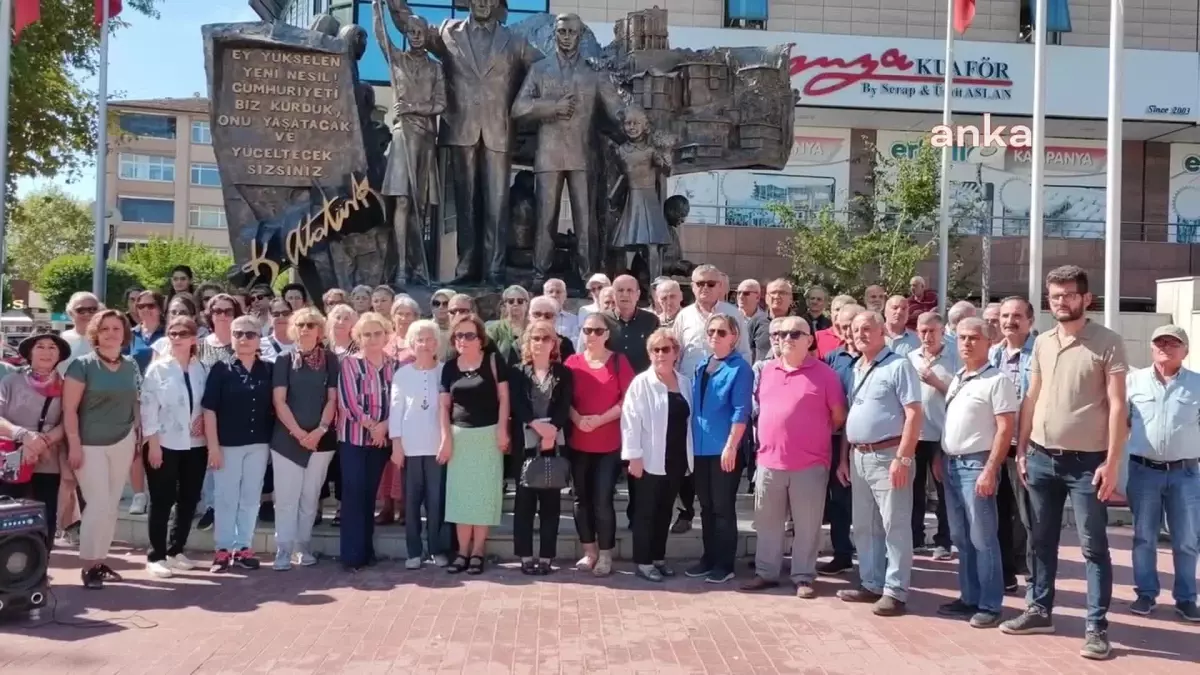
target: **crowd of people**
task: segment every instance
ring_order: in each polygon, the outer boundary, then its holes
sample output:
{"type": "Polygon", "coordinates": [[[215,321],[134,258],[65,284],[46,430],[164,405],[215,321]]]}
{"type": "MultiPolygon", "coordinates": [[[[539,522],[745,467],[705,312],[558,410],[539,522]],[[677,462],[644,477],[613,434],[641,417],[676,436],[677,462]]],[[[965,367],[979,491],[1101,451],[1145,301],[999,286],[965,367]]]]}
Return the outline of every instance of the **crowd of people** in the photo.
{"type": "Polygon", "coordinates": [[[1153,332],[1152,367],[1128,374],[1122,336],[1087,319],[1088,277],[1078,266],[1056,268],[1045,279],[1054,328],[1036,336],[1033,305],[1017,296],[978,309],[964,300],[939,316],[936,297],[918,276],[905,297],[871,285],[861,301],[813,286],[798,303],[790,280],[743,280],[728,303],[729,279],[713,265],[700,265],[690,277],[695,301],[685,307],[679,282],[658,278],[647,310],[636,278],[595,275],[586,282],[591,303],[568,312],[566,284],[551,278],[536,298],[519,285],[503,290],[498,320],[484,323],[471,296],[438,289],[426,308],[386,287],[329,290],[321,299],[324,315],[300,285],[230,293],[211,283],[193,288],[190,269],[175,269],[166,291],[131,291],[126,309],[106,308],[89,292],[76,293],[66,307],[75,329],[27,338],[18,350],[28,365],[0,380],[0,435],[12,439],[33,475],[2,490],[46,503],[48,524],[78,545],[82,584],[94,589],[122,579],[107,563],[124,486],[133,484],[132,513],[148,512],[147,571],[158,578],[200,566],[185,555],[192,526],[214,529],[212,572],[261,566],[251,538],[259,520],[274,523],[274,570],[317,564],[309,545],[323,499],[337,498],[341,564],[352,571],[375,563],[374,526],[404,522],[409,570],[432,563],[452,573],[483,574],[489,533],[501,522],[505,491],[513,485],[513,545],[523,574],[546,575],[555,571],[562,493],[569,482],[575,529],[584,554],[574,567],[601,577],[612,573],[618,525],[614,496],[619,479],[627,479],[635,575],[653,583],[676,575],[666,555],[668,536],[691,530],[698,500],[704,555],[682,573],[718,585],[735,578],[737,496],[744,476],[754,497],[756,554],[746,593],[780,586],[787,538],[792,537],[789,580],[801,600],[821,596],[819,577],[852,572],[857,554],[859,583],[836,594],[844,602],[870,604],[877,616],[899,616],[906,611],[914,555],[958,561],[959,597],[937,612],[1012,634],[1052,633],[1059,540],[1066,499],[1070,499],[1086,564],[1087,618],[1083,657],[1107,658],[1112,579],[1106,510],[1128,465],[1127,493],[1134,519],[1135,613],[1150,614],[1159,593],[1155,549],[1164,516],[1172,534],[1175,609],[1184,620],[1197,621],[1196,564],[1200,533],[1200,376],[1183,368],[1189,336],[1176,326],[1153,332]],[[1002,601],[1024,576],[1027,610],[1004,621],[1002,601]],[[928,541],[925,510],[930,492],[936,493],[936,528],[928,541]],[[819,563],[823,522],[830,524],[833,556],[819,563]]]}

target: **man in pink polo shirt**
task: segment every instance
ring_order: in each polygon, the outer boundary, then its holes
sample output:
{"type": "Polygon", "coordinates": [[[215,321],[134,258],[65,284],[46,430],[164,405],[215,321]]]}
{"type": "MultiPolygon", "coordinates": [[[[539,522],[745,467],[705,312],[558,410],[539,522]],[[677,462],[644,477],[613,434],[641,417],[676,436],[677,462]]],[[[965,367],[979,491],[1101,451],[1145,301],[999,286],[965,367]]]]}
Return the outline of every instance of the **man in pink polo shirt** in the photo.
{"type": "Polygon", "coordinates": [[[808,323],[801,317],[780,317],[772,321],[769,328],[771,341],[777,346],[778,358],[764,364],[754,395],[759,414],[758,478],[755,493],[755,526],[757,537],[756,576],[741,588],[746,591],[758,591],[778,586],[782,564],[786,521],[790,512],[794,522],[791,573],[798,598],[809,599],[817,596],[813,585],[821,539],[821,525],[825,494],[831,463],[830,436],[845,422],[847,411],[845,395],[836,372],[809,352],[813,335],[808,323]]]}

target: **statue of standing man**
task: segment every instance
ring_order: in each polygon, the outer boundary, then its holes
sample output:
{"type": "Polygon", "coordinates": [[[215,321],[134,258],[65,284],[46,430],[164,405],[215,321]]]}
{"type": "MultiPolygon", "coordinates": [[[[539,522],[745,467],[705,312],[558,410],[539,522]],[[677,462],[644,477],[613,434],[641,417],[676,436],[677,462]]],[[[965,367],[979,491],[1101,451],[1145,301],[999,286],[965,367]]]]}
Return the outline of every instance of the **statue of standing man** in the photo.
{"type": "MultiPolygon", "coordinates": [[[[428,49],[441,60],[447,82],[447,101],[438,142],[450,150],[457,219],[458,262],[454,284],[485,282],[495,285],[503,284],[508,229],[511,156],[514,135],[510,115],[513,100],[527,69],[543,55],[525,39],[500,24],[501,0],[469,0],[470,18],[445,20],[436,32],[431,32],[428,49]],[[476,200],[483,203],[483,213],[477,213],[476,200]]],[[[405,33],[415,16],[404,0],[387,0],[393,20],[405,33]]]]}
{"type": "Polygon", "coordinates": [[[532,120],[539,124],[534,168],[538,203],[534,258],[534,288],[547,279],[554,256],[554,238],[558,228],[559,211],[564,183],[568,186],[573,225],[578,243],[572,265],[582,281],[600,266],[600,245],[588,171],[596,130],[596,116],[601,110],[619,124],[621,100],[607,73],[599,72],[579,56],[579,47],[584,25],[576,14],[563,14],[556,17],[554,28],[556,54],[532,65],[512,108],[513,117],[519,120],[532,120]]]}

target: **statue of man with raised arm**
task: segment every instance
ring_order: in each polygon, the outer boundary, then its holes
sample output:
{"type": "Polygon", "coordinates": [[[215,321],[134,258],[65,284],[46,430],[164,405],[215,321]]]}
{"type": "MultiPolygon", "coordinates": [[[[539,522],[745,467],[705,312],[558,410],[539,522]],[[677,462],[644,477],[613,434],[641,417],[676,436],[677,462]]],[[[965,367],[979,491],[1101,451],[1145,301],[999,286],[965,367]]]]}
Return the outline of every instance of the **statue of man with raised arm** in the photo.
{"type": "MultiPolygon", "coordinates": [[[[470,18],[445,20],[437,31],[431,31],[428,49],[441,60],[447,85],[447,105],[442,117],[439,145],[450,148],[452,177],[457,215],[458,262],[454,284],[481,282],[497,285],[503,284],[509,211],[508,199],[514,138],[510,110],[527,69],[543,55],[524,38],[501,26],[502,0],[469,0],[470,18]],[[483,206],[483,213],[476,212],[477,197],[483,206]]],[[[406,31],[414,15],[405,0],[388,0],[390,12],[398,27],[406,31]]]]}

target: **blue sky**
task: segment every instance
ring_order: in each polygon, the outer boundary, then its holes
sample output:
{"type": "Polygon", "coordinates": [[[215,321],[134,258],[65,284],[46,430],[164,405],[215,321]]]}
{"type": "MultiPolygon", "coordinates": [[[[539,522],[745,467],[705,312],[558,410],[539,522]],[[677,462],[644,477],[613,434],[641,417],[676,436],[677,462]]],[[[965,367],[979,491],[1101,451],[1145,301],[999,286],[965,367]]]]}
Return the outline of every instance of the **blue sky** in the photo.
{"type": "MultiPolygon", "coordinates": [[[[258,20],[246,0],[165,0],[160,4],[161,18],[152,19],[128,10],[122,16],[130,25],[110,37],[108,86],[111,97],[134,99],[169,97],[189,97],[197,93],[207,96],[200,28],[203,24],[258,20]]],[[[95,169],[89,169],[75,182],[62,185],[73,195],[83,199],[93,199],[95,194],[95,169]]],[[[20,180],[17,187],[19,195],[38,185],[38,181],[20,180]]]]}

